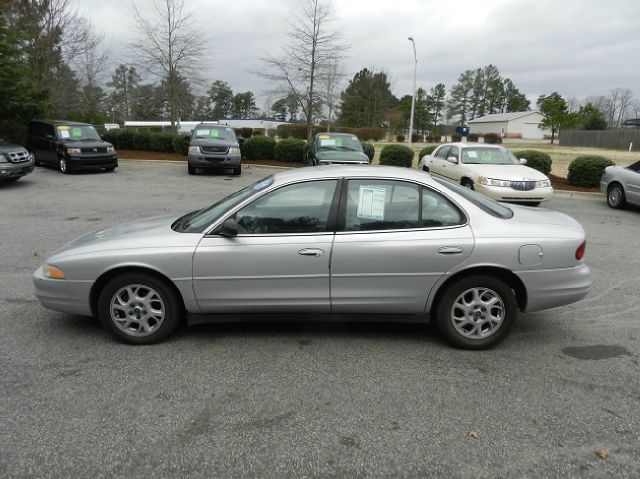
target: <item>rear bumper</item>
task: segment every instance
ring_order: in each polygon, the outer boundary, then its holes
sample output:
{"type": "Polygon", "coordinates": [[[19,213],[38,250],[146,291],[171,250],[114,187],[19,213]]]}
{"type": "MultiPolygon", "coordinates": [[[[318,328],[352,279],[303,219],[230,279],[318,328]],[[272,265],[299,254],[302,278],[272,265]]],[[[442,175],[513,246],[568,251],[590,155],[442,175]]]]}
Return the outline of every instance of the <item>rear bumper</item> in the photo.
{"type": "Polygon", "coordinates": [[[475,190],[497,201],[510,202],[533,202],[535,203],[547,201],[553,196],[553,187],[539,188],[535,188],[534,190],[524,191],[515,190],[508,187],[503,187],[487,186],[478,184],[474,184],[475,190]]]}
{"type": "Polygon", "coordinates": [[[348,161],[334,160],[336,161],[328,160],[322,160],[319,162],[319,166],[334,165],[368,165],[371,164],[367,161],[348,161]]]}
{"type": "Polygon", "coordinates": [[[537,270],[514,272],[524,283],[527,293],[527,304],[524,312],[538,311],[558,307],[576,302],[584,298],[591,289],[592,281],[590,268],[585,263],[574,267],[549,270],[537,270]]]}
{"type": "Polygon", "coordinates": [[[0,180],[5,179],[14,178],[18,178],[26,175],[34,171],[34,161],[30,159],[29,161],[20,163],[0,163],[0,180]]]}
{"type": "Polygon", "coordinates": [[[56,311],[87,316],[92,316],[90,304],[90,293],[93,283],[92,281],[80,281],[60,280],[50,279],[43,276],[42,266],[36,270],[33,276],[36,297],[45,308],[56,311]]]}
{"type": "Polygon", "coordinates": [[[227,169],[240,167],[241,163],[241,159],[240,155],[227,155],[219,156],[199,154],[195,155],[189,153],[188,158],[188,162],[189,166],[202,169],[227,169]]]}
{"type": "Polygon", "coordinates": [[[71,156],[67,158],[67,164],[68,168],[75,171],[84,170],[95,170],[109,168],[116,168],[118,165],[118,160],[117,153],[113,155],[105,155],[89,157],[81,157],[71,156]]]}

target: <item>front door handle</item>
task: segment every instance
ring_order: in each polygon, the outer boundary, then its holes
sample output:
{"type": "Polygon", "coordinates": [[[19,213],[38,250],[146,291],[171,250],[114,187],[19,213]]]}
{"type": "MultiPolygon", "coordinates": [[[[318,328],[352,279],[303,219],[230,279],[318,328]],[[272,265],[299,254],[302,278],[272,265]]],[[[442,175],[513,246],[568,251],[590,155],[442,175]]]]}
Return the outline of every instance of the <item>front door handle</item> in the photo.
{"type": "Polygon", "coordinates": [[[298,254],[302,256],[311,256],[318,257],[323,256],[325,252],[321,249],[305,248],[298,251],[298,254]]]}
{"type": "Polygon", "coordinates": [[[440,254],[447,255],[452,255],[459,254],[463,253],[463,249],[460,247],[443,247],[438,250],[439,255],[440,254]]]}

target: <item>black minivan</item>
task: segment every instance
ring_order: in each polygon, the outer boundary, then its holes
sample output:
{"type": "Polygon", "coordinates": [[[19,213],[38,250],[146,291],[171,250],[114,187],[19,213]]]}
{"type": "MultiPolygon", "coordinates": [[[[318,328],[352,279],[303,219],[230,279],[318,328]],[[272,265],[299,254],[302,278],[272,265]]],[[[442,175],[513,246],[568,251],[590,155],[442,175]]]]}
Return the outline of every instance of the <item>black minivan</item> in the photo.
{"type": "Polygon", "coordinates": [[[89,124],[74,122],[54,120],[34,120],[29,123],[26,147],[34,156],[36,165],[46,165],[55,166],[60,172],[65,173],[82,170],[99,170],[113,171],[118,165],[118,158],[114,148],[110,143],[103,141],[93,126],[89,124]]]}

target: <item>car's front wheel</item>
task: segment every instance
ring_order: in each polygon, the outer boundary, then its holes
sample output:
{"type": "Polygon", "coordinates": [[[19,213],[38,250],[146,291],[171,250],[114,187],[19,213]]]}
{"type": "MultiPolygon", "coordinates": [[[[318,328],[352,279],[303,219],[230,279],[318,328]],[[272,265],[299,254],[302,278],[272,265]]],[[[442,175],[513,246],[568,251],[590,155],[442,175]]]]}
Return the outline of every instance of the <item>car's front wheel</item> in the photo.
{"type": "Polygon", "coordinates": [[[471,190],[474,190],[474,186],[472,181],[466,178],[461,181],[461,186],[471,190]]]}
{"type": "Polygon", "coordinates": [[[70,173],[69,172],[69,168],[66,160],[64,157],[60,157],[58,161],[58,169],[61,173],[66,174],[70,173]]]}
{"type": "Polygon", "coordinates": [[[242,170],[241,166],[237,166],[239,167],[233,169],[233,173],[236,177],[237,176],[241,175],[242,170]]]}
{"type": "Polygon", "coordinates": [[[188,168],[188,173],[189,175],[193,175],[197,172],[196,171],[195,167],[193,167],[189,165],[188,168]]]}
{"type": "Polygon", "coordinates": [[[480,275],[468,277],[454,283],[445,291],[438,304],[436,314],[436,320],[438,328],[445,339],[451,344],[459,348],[479,350],[491,348],[503,340],[508,334],[517,316],[518,306],[514,292],[506,283],[499,279],[489,276],[480,275]]]}
{"type": "Polygon", "coordinates": [[[150,344],[160,342],[170,335],[179,324],[183,313],[180,302],[171,288],[163,281],[151,275],[140,273],[132,273],[117,276],[109,281],[101,291],[98,302],[98,315],[104,327],[120,341],[131,344],[150,344]]]}
{"type": "Polygon", "coordinates": [[[626,203],[626,199],[623,187],[618,183],[614,183],[608,188],[607,197],[607,202],[608,206],[615,209],[619,209],[624,208],[626,203]]]}

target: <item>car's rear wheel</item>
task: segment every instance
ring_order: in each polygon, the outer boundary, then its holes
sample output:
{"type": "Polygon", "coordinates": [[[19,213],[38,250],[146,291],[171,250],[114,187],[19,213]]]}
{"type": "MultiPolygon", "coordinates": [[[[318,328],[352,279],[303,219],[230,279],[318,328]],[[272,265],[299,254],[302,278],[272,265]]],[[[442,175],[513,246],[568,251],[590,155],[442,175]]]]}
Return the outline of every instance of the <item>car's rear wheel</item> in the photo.
{"type": "Polygon", "coordinates": [[[607,196],[607,200],[608,206],[615,209],[619,209],[623,208],[626,204],[626,199],[624,191],[622,185],[618,183],[615,183],[608,187],[607,196]]]}
{"type": "Polygon", "coordinates": [[[183,312],[179,301],[172,289],[163,281],[151,275],[140,273],[133,273],[117,276],[109,281],[101,291],[98,302],[98,315],[104,327],[120,341],[131,344],[152,344],[162,341],[174,331],[180,322],[183,312]]]}
{"type": "Polygon", "coordinates": [[[451,285],[444,293],[437,304],[436,319],[438,328],[445,339],[451,344],[459,348],[476,350],[491,348],[503,340],[508,334],[517,316],[518,307],[514,292],[506,283],[499,279],[489,276],[482,276],[478,275],[465,278],[451,285]]]}

